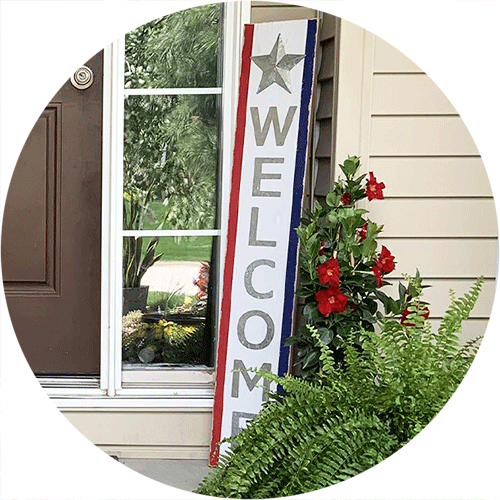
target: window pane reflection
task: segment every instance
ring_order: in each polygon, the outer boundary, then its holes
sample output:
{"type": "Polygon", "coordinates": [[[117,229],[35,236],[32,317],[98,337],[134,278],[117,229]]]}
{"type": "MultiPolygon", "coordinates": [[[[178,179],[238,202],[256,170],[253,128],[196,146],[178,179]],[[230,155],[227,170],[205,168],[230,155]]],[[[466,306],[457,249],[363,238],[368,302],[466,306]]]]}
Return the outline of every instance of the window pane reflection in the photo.
{"type": "Polygon", "coordinates": [[[124,202],[133,217],[124,220],[124,229],[214,229],[216,188],[218,161],[218,120],[217,97],[213,95],[182,95],[178,96],[128,96],[125,100],[124,179],[124,202]]]}
{"type": "Polygon", "coordinates": [[[139,238],[128,237],[124,239],[124,283],[123,294],[122,347],[123,367],[151,366],[166,367],[180,365],[210,365],[212,320],[211,310],[214,296],[213,282],[211,278],[211,261],[212,249],[215,238],[209,237],[182,237],[139,238]],[[125,286],[133,284],[133,272],[142,275],[139,284],[136,280],[135,287],[125,286]],[[144,269],[151,260],[156,261],[144,271],[144,269]],[[147,253],[156,255],[152,260],[147,253]]]}
{"type": "Polygon", "coordinates": [[[217,83],[218,56],[220,51],[220,32],[221,4],[214,4],[189,9],[169,15],[146,24],[126,34],[125,88],[133,88],[216,87],[217,83]]]}

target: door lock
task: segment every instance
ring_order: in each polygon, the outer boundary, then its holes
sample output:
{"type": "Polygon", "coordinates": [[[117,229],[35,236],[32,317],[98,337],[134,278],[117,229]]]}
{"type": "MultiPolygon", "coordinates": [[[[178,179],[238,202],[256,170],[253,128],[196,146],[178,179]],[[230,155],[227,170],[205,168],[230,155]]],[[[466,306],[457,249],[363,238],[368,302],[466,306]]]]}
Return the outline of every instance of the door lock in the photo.
{"type": "Polygon", "coordinates": [[[90,87],[94,80],[93,73],[91,69],[86,66],[82,66],[71,76],[70,80],[73,86],[79,90],[84,90],[90,87]]]}

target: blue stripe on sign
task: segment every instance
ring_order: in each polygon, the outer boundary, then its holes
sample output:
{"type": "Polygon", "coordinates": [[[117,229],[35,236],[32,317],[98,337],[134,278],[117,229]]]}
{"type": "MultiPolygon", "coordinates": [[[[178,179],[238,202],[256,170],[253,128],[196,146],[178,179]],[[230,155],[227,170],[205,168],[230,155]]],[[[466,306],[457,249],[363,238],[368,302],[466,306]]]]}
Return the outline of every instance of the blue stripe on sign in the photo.
{"type": "Polygon", "coordinates": [[[309,107],[311,99],[317,24],[317,20],[309,20],[308,25],[306,43],[306,54],[303,73],[303,77],[296,159],[291,220],[288,255],[286,274],[283,317],[282,326],[280,355],[278,366],[278,373],[281,377],[288,372],[290,348],[283,343],[291,334],[296,278],[296,273],[298,246],[298,237],[295,229],[300,225],[305,170],[308,136],[309,114],[309,107]]]}

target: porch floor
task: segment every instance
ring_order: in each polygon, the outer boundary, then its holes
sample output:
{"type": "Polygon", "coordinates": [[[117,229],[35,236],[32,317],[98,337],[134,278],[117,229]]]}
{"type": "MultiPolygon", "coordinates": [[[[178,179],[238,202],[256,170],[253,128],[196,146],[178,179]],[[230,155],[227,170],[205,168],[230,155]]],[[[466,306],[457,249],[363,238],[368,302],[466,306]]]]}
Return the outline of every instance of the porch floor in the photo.
{"type": "Polygon", "coordinates": [[[120,459],[119,461],[131,469],[157,481],[176,488],[187,491],[193,491],[210,470],[206,460],[142,460],[120,459]]]}

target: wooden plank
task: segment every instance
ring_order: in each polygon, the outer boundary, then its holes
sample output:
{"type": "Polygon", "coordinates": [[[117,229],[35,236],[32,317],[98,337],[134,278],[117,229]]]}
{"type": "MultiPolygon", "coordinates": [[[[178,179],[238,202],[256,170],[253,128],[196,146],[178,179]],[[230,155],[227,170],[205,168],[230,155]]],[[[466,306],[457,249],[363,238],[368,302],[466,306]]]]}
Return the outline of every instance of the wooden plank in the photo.
{"type": "Polygon", "coordinates": [[[400,72],[409,72],[414,73],[423,71],[406,56],[394,47],[382,39],[375,36],[374,66],[373,69],[374,73],[381,72],[397,73],[400,72]]]}
{"type": "Polygon", "coordinates": [[[463,196],[493,196],[487,173],[481,158],[460,157],[452,158],[370,158],[370,169],[374,171],[377,178],[385,183],[386,187],[384,193],[386,197],[395,196],[409,196],[413,197],[424,196],[428,197],[437,196],[463,196]]]}
{"type": "Polygon", "coordinates": [[[315,155],[317,157],[331,157],[332,131],[332,123],[331,119],[327,119],[319,121],[319,133],[318,144],[315,155]]]}
{"type": "Polygon", "coordinates": [[[328,118],[332,118],[333,108],[333,79],[329,79],[321,82],[319,85],[321,85],[320,97],[316,117],[318,120],[328,118]]]}
{"type": "Polygon", "coordinates": [[[401,277],[403,273],[414,275],[417,267],[420,271],[422,276],[426,278],[470,278],[474,279],[482,275],[488,278],[495,278],[497,273],[498,240],[493,239],[403,239],[385,238],[381,236],[379,240],[380,245],[386,246],[396,258],[396,269],[390,277],[401,277]]]}
{"type": "Polygon", "coordinates": [[[373,78],[372,114],[395,115],[422,114],[431,114],[435,115],[444,114],[457,114],[457,112],[450,102],[433,81],[427,75],[417,74],[389,75],[385,74],[379,75],[375,74],[373,78]]]}
{"type": "Polygon", "coordinates": [[[461,118],[456,116],[436,117],[423,116],[401,117],[384,117],[374,116],[371,121],[370,156],[454,156],[479,155],[478,151],[472,138],[461,118]]]}
{"type": "MultiPolygon", "coordinates": [[[[455,290],[457,297],[461,297],[470,290],[470,288],[475,280],[471,279],[446,280],[440,279],[426,279],[423,284],[431,286],[423,291],[423,300],[429,303],[429,308],[431,313],[431,317],[443,317],[450,303],[449,290],[455,290]]],[[[492,309],[494,300],[496,285],[496,281],[492,279],[484,282],[482,289],[475,307],[471,314],[471,318],[486,318],[490,316],[492,309]]],[[[392,286],[383,287],[383,291],[394,298],[398,298],[398,285],[399,281],[403,282],[406,286],[406,281],[387,278],[387,281],[391,282],[392,286]]]]}
{"type": "Polygon", "coordinates": [[[255,23],[277,21],[301,19],[312,19],[317,18],[317,10],[302,7],[282,5],[284,6],[256,6],[252,5],[251,16],[251,22],[255,23]]]}
{"type": "Polygon", "coordinates": [[[328,13],[324,13],[322,23],[320,30],[320,41],[335,37],[335,25],[336,17],[328,13]]]}
{"type": "Polygon", "coordinates": [[[422,199],[389,199],[369,203],[370,219],[384,225],[383,234],[387,237],[494,237],[498,235],[495,206],[493,199],[422,199]]]}
{"type": "Polygon", "coordinates": [[[332,173],[331,164],[331,160],[328,158],[321,158],[317,160],[318,162],[318,170],[316,180],[315,189],[314,193],[318,196],[326,196],[330,191],[332,173]]]}
{"type": "Polygon", "coordinates": [[[334,74],[335,54],[335,39],[331,39],[321,44],[322,53],[321,56],[321,64],[320,69],[318,75],[318,80],[323,81],[321,80],[329,79],[333,78],[334,74]]]}

